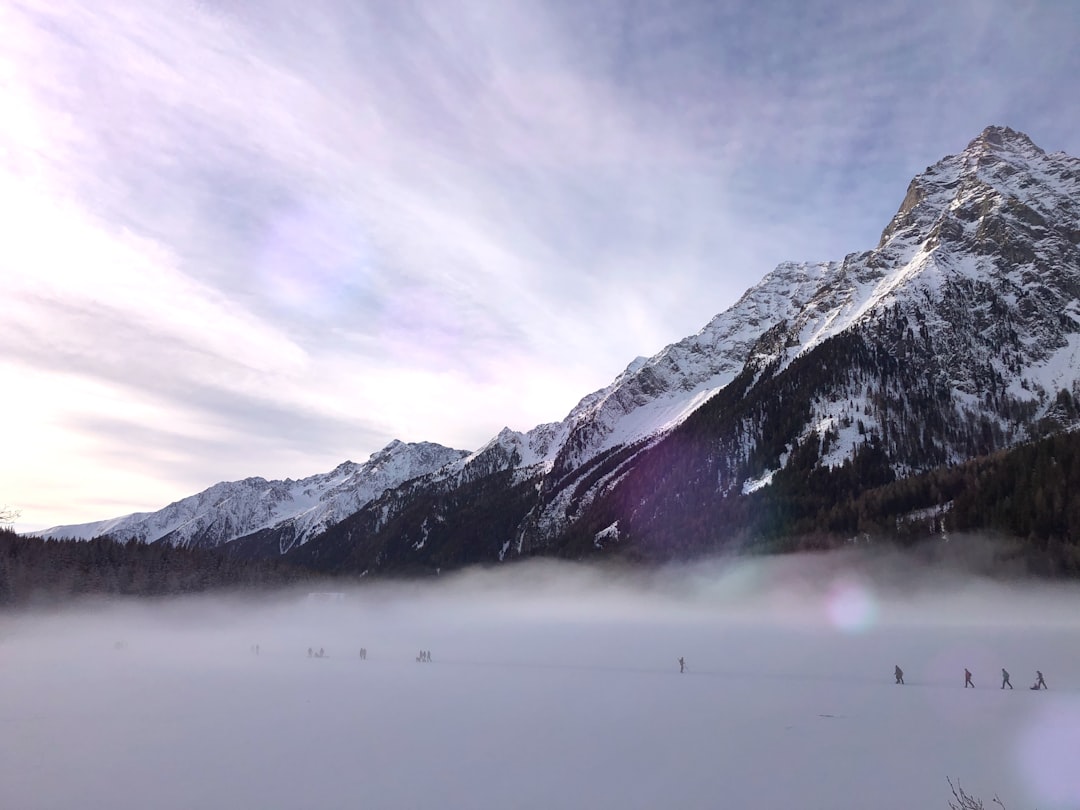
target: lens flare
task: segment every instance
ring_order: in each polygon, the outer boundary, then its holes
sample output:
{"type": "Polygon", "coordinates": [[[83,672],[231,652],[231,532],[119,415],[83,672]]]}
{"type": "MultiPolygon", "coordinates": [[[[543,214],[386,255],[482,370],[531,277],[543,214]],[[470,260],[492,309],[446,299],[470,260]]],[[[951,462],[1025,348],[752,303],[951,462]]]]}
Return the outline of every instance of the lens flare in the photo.
{"type": "Polygon", "coordinates": [[[829,620],[834,627],[848,633],[861,633],[873,625],[877,617],[877,603],[871,591],[859,582],[839,581],[833,583],[826,599],[826,610],[829,620]]]}

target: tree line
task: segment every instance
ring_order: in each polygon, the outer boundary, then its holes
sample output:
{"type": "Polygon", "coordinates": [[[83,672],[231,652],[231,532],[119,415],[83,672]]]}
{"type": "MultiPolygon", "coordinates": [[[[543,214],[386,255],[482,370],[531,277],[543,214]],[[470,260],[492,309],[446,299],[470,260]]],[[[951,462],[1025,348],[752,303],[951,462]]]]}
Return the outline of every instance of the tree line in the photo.
{"type": "Polygon", "coordinates": [[[315,573],[279,560],[240,560],[221,550],[189,549],[162,543],[119,542],[105,536],[89,540],[49,539],[24,536],[0,527],[0,607],[52,603],[83,596],[159,596],[192,593],[218,589],[254,589],[293,585],[316,577],[315,573]]]}

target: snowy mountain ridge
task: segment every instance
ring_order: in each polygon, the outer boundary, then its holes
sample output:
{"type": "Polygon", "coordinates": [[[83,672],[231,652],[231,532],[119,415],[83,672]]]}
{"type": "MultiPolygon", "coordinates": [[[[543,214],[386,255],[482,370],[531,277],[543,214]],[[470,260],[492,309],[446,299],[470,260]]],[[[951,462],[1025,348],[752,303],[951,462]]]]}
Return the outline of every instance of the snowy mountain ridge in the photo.
{"type": "Polygon", "coordinates": [[[258,477],[216,484],[196,495],[180,500],[154,513],[137,513],[114,519],[85,524],[55,527],[36,534],[45,537],[68,537],[86,539],[107,534],[117,540],[147,542],[164,541],[183,546],[215,546],[265,528],[288,526],[293,530],[291,541],[282,545],[282,554],[362,507],[386,491],[414,478],[428,474],[464,456],[466,452],[427,442],[407,444],[395,439],[361,465],[347,460],[330,472],[297,480],[271,481],[258,477]]]}
{"type": "MultiPolygon", "coordinates": [[[[1078,393],[1080,318],[1080,160],[1061,153],[1047,155],[1025,135],[1003,127],[989,127],[960,154],[942,159],[912,181],[903,203],[874,250],[847,256],[786,328],[784,346],[758,361],[776,360],[780,368],[834,336],[870,323],[891,308],[914,330],[904,349],[910,356],[921,353],[932,371],[947,381],[956,404],[986,413],[986,385],[1044,413],[1059,389],[1078,393]]],[[[817,426],[835,420],[835,409],[821,408],[813,416],[817,426]]],[[[960,460],[964,454],[953,452],[949,461],[960,460]]]]}
{"type": "MultiPolygon", "coordinates": [[[[395,524],[400,539],[382,538],[372,559],[386,559],[394,542],[407,543],[418,558],[436,545],[434,524],[449,532],[457,511],[504,488],[536,483],[513,522],[498,521],[497,559],[547,548],[631,477],[642,453],[671,439],[687,421],[724,394],[707,469],[693,480],[714,480],[716,497],[757,491],[787,464],[794,447],[812,438],[821,445],[821,464],[832,468],[850,461],[868,441],[879,442],[898,476],[1030,439],[1033,424],[1054,411],[1057,392],[1080,396],[1080,160],[1062,153],[1046,154],[1027,137],[1006,127],[988,127],[959,154],[945,157],[915,177],[875,248],[831,262],[782,263],[697,333],[631,364],[608,386],[582,398],[564,420],[521,432],[505,429],[474,453],[394,442],[364,465],[345,464],[330,473],[296,482],[268,482],[258,478],[216,486],[158,512],[48,530],[41,535],[89,537],[108,532],[124,538],[212,546],[269,529],[276,554],[291,551],[352,516],[375,510],[333,542],[354,544],[395,524]],[[783,435],[774,435],[777,390],[802,390],[783,435]],[[816,369],[830,372],[806,395],[807,375],[816,369]],[[833,358],[835,339],[847,336],[846,353],[833,358]]],[[[624,534],[604,517],[605,543],[624,534]]]]}

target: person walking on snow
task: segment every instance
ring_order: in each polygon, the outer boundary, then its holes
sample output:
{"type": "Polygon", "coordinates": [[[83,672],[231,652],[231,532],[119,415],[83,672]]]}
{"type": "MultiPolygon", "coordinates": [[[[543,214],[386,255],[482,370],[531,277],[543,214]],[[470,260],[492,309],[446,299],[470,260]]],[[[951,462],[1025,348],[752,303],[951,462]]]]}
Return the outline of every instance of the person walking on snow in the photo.
{"type": "Polygon", "coordinates": [[[1043,676],[1042,672],[1037,670],[1037,679],[1033,689],[1039,690],[1040,689],[1048,689],[1043,676]]]}
{"type": "Polygon", "coordinates": [[[1010,688],[1008,689],[1014,689],[1010,681],[1010,676],[1006,669],[1002,668],[1002,684],[1001,689],[1005,689],[1006,685],[1010,688]]]}
{"type": "Polygon", "coordinates": [[[969,687],[974,688],[974,685],[972,681],[972,674],[966,667],[964,671],[965,675],[965,682],[964,687],[967,688],[969,687]]]}
{"type": "Polygon", "coordinates": [[[683,657],[679,657],[678,661],[680,668],[680,673],[684,673],[685,671],[685,661],[683,657]]]}
{"type": "Polygon", "coordinates": [[[896,664],[894,673],[896,680],[896,684],[904,684],[903,676],[903,672],[901,668],[896,664]]]}

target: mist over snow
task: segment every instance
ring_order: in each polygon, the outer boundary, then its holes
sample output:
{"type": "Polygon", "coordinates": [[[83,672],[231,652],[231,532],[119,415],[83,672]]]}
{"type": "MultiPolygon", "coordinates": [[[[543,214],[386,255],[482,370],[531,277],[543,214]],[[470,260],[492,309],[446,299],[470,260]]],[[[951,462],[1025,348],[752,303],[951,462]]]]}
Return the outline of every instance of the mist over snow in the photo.
{"type": "Polygon", "coordinates": [[[544,562],[462,574],[422,583],[374,584],[327,597],[292,591],[265,597],[211,597],[87,604],[62,610],[0,614],[0,806],[14,808],[357,808],[945,807],[948,775],[987,802],[996,792],[1010,808],[1076,807],[1080,800],[1075,754],[1080,742],[1080,595],[1074,585],[1003,584],[890,555],[848,553],[706,563],[643,573],[544,562]],[[1049,691],[1030,691],[1036,668],[1045,673],[1049,691]],[[1016,690],[1000,690],[1000,668],[1009,668],[1016,690]],[[964,667],[973,671],[976,690],[962,689],[964,667]],[[892,682],[896,663],[905,670],[906,686],[892,682]],[[419,650],[431,650],[432,663],[417,663],[419,650]]]}

